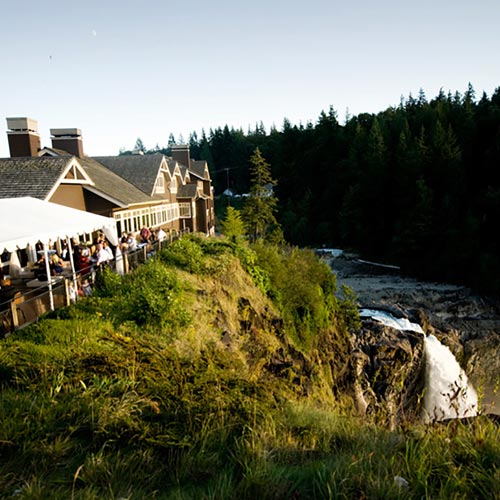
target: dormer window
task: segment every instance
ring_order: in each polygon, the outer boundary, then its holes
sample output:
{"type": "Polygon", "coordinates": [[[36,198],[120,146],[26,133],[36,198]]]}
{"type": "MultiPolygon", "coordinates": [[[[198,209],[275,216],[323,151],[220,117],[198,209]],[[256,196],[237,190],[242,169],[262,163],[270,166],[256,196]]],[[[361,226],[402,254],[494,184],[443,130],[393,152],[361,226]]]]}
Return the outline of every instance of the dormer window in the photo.
{"type": "Polygon", "coordinates": [[[164,178],[162,174],[160,174],[157,178],[156,180],[155,191],[158,194],[164,194],[165,192],[164,178]]]}

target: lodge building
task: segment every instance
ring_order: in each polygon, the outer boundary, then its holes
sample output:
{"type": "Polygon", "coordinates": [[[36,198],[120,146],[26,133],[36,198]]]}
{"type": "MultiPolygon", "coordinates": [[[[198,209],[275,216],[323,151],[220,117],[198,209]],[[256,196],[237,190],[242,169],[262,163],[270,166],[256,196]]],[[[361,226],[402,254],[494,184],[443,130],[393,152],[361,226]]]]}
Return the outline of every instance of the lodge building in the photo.
{"type": "Polygon", "coordinates": [[[214,196],[207,162],[191,159],[188,145],[173,145],[171,158],[161,154],[146,155],[140,154],[90,157],[84,155],[84,151],[81,130],[76,128],[50,129],[52,146],[42,148],[37,121],[27,117],[7,118],[10,158],[0,159],[0,198],[31,197],[116,219],[118,232],[138,232],[144,226],[154,229],[161,227],[166,231],[181,231],[200,232],[210,235],[214,233],[214,196]]]}

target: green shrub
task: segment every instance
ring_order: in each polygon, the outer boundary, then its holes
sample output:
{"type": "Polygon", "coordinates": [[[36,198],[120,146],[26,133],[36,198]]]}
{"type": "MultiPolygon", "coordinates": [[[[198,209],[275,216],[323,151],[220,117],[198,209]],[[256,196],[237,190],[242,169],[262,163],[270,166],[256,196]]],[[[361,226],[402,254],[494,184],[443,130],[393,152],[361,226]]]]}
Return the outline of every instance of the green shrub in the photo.
{"type": "Polygon", "coordinates": [[[270,274],[258,265],[258,258],[256,253],[246,245],[240,245],[235,248],[235,253],[239,260],[243,268],[250,276],[257,287],[265,294],[271,294],[270,274]]]}
{"type": "Polygon", "coordinates": [[[310,250],[299,249],[294,247],[284,247],[258,242],[250,249],[257,255],[252,264],[268,277],[265,290],[267,294],[279,307],[288,326],[288,332],[299,345],[308,350],[316,343],[321,333],[345,325],[354,326],[357,313],[349,307],[351,303],[349,298],[340,304],[336,296],[336,278],[326,263],[322,261],[310,250]]]}
{"type": "Polygon", "coordinates": [[[183,326],[189,323],[189,315],[181,305],[180,300],[182,293],[182,288],[175,272],[167,269],[163,263],[155,259],[151,259],[145,264],[141,266],[131,274],[125,277],[117,306],[117,310],[121,320],[131,320],[140,325],[150,324],[157,325],[183,326]]]}
{"type": "Polygon", "coordinates": [[[201,247],[193,237],[184,237],[175,241],[164,249],[159,254],[159,259],[164,263],[171,266],[177,267],[186,271],[197,274],[203,272],[204,268],[203,263],[203,259],[204,255],[201,247]]]}
{"type": "Polygon", "coordinates": [[[115,294],[117,289],[119,289],[121,283],[122,277],[118,274],[114,272],[107,266],[104,266],[97,271],[95,277],[95,284],[93,293],[100,297],[111,297],[115,294]]]}

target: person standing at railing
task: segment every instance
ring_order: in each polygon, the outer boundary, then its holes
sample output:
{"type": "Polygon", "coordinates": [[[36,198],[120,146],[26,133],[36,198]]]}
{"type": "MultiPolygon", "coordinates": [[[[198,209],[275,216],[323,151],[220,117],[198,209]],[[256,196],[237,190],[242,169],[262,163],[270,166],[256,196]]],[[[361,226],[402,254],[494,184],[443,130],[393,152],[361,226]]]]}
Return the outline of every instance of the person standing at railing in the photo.
{"type": "Polygon", "coordinates": [[[148,243],[151,233],[147,226],[143,226],[140,231],[141,241],[144,243],[148,243]]]}
{"type": "Polygon", "coordinates": [[[104,243],[99,243],[97,246],[97,258],[96,265],[99,266],[107,263],[114,258],[112,251],[109,247],[106,241],[102,242],[104,243]]]}
{"type": "Polygon", "coordinates": [[[101,244],[103,245],[103,249],[107,252],[109,259],[108,257],[108,261],[114,259],[114,254],[112,249],[107,240],[106,240],[101,244]]]}
{"type": "Polygon", "coordinates": [[[128,237],[127,233],[123,232],[122,235],[120,239],[120,243],[119,248],[120,246],[120,251],[123,253],[127,252],[129,248],[128,237]]]}
{"type": "Polygon", "coordinates": [[[137,250],[137,240],[134,234],[133,233],[129,233],[127,241],[130,253],[131,252],[135,252],[133,251],[137,250]]]}
{"type": "Polygon", "coordinates": [[[103,249],[103,247],[102,243],[98,243],[97,246],[96,261],[96,265],[99,266],[104,263],[105,263],[109,260],[109,256],[107,252],[103,249]]]}
{"type": "Polygon", "coordinates": [[[89,269],[90,265],[90,251],[85,245],[81,244],[75,247],[74,256],[75,269],[79,272],[83,271],[84,272],[89,269]]]}
{"type": "Polygon", "coordinates": [[[167,236],[164,230],[160,227],[157,231],[156,237],[158,242],[162,243],[163,241],[166,237],[167,236]]]}

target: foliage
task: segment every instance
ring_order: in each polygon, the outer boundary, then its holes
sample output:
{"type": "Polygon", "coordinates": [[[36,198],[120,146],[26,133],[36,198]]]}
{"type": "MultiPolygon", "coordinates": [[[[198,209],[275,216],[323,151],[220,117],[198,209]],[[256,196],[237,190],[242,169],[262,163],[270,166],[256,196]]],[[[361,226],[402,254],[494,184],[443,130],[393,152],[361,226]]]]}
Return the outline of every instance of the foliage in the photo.
{"type": "Polygon", "coordinates": [[[317,258],[311,250],[299,249],[295,247],[285,247],[266,244],[259,242],[251,247],[257,257],[255,265],[269,276],[269,283],[266,292],[278,305],[283,316],[287,322],[290,334],[295,338],[297,345],[308,350],[319,342],[322,332],[330,331],[338,321],[338,328],[342,331],[344,326],[358,326],[354,318],[359,318],[354,301],[350,301],[350,297],[343,302],[344,310],[336,296],[336,282],[335,277],[326,263],[317,258]]]}
{"type": "Polygon", "coordinates": [[[240,245],[236,247],[235,254],[239,259],[243,268],[249,275],[252,279],[255,285],[262,292],[267,295],[271,293],[270,286],[270,278],[269,273],[258,264],[258,258],[256,253],[253,249],[246,245],[240,245]]]}
{"type": "Polygon", "coordinates": [[[225,273],[229,264],[227,255],[234,252],[235,245],[230,242],[208,238],[201,234],[191,234],[180,239],[174,242],[160,252],[159,258],[162,263],[174,268],[182,269],[187,272],[195,274],[218,276],[225,273]]]}
{"type": "Polygon", "coordinates": [[[225,219],[221,221],[221,227],[222,233],[229,239],[235,243],[241,241],[244,235],[244,225],[239,211],[229,205],[226,210],[226,215],[225,219]]]}
{"type": "Polygon", "coordinates": [[[126,321],[132,321],[140,326],[145,325],[165,327],[166,326],[175,327],[185,325],[189,320],[189,314],[179,305],[182,294],[182,289],[176,275],[158,261],[153,259],[141,266],[132,274],[127,275],[122,278],[108,269],[99,274],[96,283],[96,307],[102,307],[105,303],[108,308],[108,313],[116,324],[120,324],[126,321]]]}
{"type": "Polygon", "coordinates": [[[200,273],[203,269],[203,250],[193,239],[188,237],[189,238],[182,238],[173,242],[173,243],[161,251],[159,257],[162,262],[174,266],[192,273],[200,273]]]}

